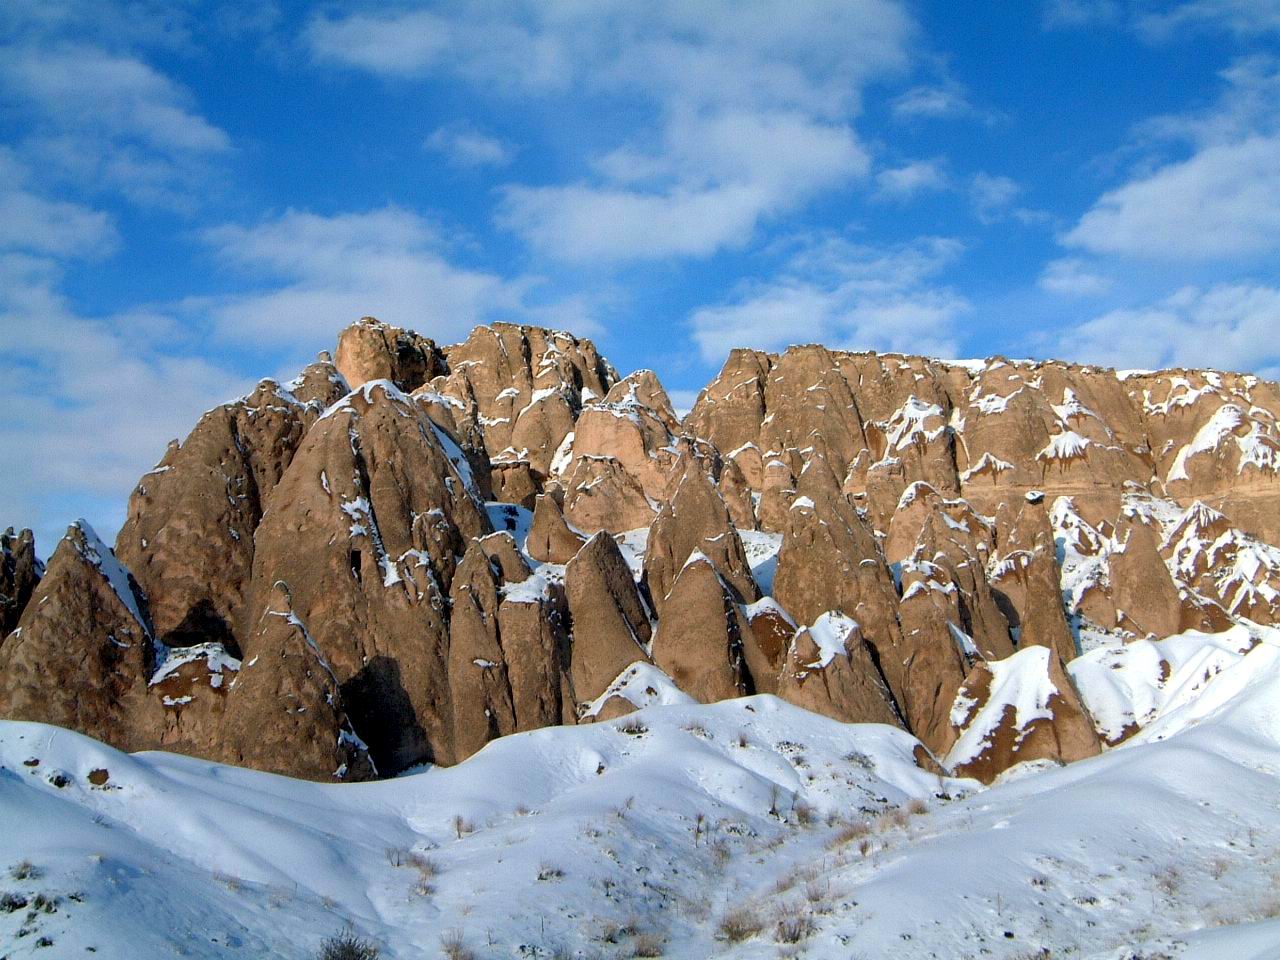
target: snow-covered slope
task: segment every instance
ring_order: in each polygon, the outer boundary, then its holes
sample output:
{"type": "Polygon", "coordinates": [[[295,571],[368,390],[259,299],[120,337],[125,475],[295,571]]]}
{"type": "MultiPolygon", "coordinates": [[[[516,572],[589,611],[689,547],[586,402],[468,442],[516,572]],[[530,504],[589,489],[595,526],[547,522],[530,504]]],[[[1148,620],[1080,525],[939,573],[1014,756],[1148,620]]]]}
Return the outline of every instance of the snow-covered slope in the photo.
{"type": "MultiPolygon", "coordinates": [[[[1280,950],[1280,708],[1280,646],[1273,631],[1262,631],[1230,656],[1211,658],[1217,671],[1204,683],[1151,703],[1143,730],[1103,756],[1063,768],[1021,769],[994,788],[937,776],[915,765],[913,738],[887,726],[839,724],[766,696],[699,705],[655,706],[612,723],[542,730],[497,740],[462,765],[370,784],[317,785],[165,754],[124,755],[64,729],[14,722],[0,724],[0,956],[145,957],[313,957],[320,940],[347,925],[380,944],[385,957],[435,957],[442,937],[457,935],[475,957],[631,957],[660,940],[668,957],[1095,957],[1264,958],[1280,950]]],[[[1165,644],[1176,671],[1207,660],[1165,644]]],[[[1140,684],[1111,686],[1112,704],[1140,684]]]]}

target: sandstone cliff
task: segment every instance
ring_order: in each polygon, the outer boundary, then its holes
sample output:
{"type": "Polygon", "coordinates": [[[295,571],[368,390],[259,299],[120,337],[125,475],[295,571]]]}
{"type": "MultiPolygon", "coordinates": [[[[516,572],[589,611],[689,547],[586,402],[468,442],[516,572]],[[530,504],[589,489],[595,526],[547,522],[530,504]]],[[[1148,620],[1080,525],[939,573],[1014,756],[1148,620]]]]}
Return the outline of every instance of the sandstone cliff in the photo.
{"type": "Polygon", "coordinates": [[[737,349],[682,422],[652,371],[621,377],[588,339],[513,323],[481,327],[452,347],[365,317],[340,335],[334,362],[325,354],[289,384],[265,380],[249,395],[212,410],[139,481],[113,553],[83,524],[74,525],[42,572],[29,533],[0,539],[0,715],[60,723],[129,749],[160,747],[317,779],[385,776],[421,762],[457,763],[497,736],[557,723],[592,722],[675,696],[707,701],[765,692],[843,720],[903,725],[952,770],[990,780],[1019,761],[1070,762],[1103,748],[1064,665],[1091,648],[1280,618],[1280,389],[1249,375],[1185,370],[1131,373],[1053,362],[990,360],[959,363],[800,346],[779,354],[737,349]]]}

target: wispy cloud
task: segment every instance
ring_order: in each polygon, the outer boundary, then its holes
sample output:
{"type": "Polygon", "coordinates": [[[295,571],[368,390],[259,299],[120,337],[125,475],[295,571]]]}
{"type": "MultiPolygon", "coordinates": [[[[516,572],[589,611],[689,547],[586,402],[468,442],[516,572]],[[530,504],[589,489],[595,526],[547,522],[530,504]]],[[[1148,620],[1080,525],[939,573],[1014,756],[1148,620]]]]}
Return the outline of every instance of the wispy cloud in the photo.
{"type": "Polygon", "coordinates": [[[1280,249],[1280,98],[1280,61],[1257,57],[1237,63],[1223,74],[1226,89],[1217,103],[1205,111],[1152,118],[1136,130],[1137,147],[1148,155],[1128,181],[1103,194],[1062,239],[1064,244],[1098,253],[1118,254],[1140,259],[1198,261],[1271,254],[1280,249]],[[1167,142],[1190,147],[1190,156],[1169,160],[1160,157],[1167,142]]]}
{"type": "Polygon", "coordinates": [[[972,308],[967,299],[949,287],[935,284],[934,276],[961,255],[964,246],[950,238],[924,238],[903,246],[882,249],[853,243],[843,237],[826,236],[809,243],[791,258],[779,274],[769,280],[746,282],[731,300],[696,310],[690,320],[693,336],[707,362],[719,361],[733,347],[746,346],[775,350],[793,343],[814,342],[851,349],[872,349],[955,356],[960,341],[954,322],[972,308]]]}
{"type": "Polygon", "coordinates": [[[424,142],[424,149],[443,155],[451,164],[465,168],[502,167],[511,163],[515,156],[516,151],[511,145],[495,137],[484,134],[468,127],[450,126],[437,128],[424,142]]]}
{"type": "Polygon", "coordinates": [[[920,194],[945,190],[950,186],[950,179],[945,171],[943,162],[938,160],[918,160],[896,167],[885,169],[876,174],[877,191],[875,197],[882,200],[901,201],[911,200],[920,194]]]}
{"type": "Polygon", "coordinates": [[[1147,306],[1113,310],[1061,334],[1054,347],[1064,358],[1123,367],[1159,368],[1175,366],[1208,367],[1257,372],[1272,379],[1280,375],[1280,349],[1274,337],[1276,317],[1280,315],[1280,289],[1265,285],[1218,284],[1208,288],[1185,287],[1164,300],[1147,306]]]}
{"type": "Polygon", "coordinates": [[[596,155],[587,175],[552,184],[508,184],[498,221],[546,255],[572,261],[701,256],[747,242],[762,222],[866,176],[870,161],[852,126],[866,81],[904,66],[915,24],[894,0],[827,0],[801,6],[745,6],[723,0],[697,4],[636,4],[616,0],[587,6],[568,0],[491,5],[468,0],[448,9],[316,18],[304,37],[317,61],[402,79],[444,74],[496,86],[501,97],[553,98],[572,86],[576,96],[631,109],[641,117],[628,140],[596,155]]]}

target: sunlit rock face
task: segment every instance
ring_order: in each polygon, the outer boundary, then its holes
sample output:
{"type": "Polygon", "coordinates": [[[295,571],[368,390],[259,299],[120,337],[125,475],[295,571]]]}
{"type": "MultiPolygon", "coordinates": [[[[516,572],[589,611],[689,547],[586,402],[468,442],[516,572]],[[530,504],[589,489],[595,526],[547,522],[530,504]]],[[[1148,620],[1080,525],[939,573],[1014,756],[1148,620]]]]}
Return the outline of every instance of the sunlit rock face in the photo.
{"type": "Polygon", "coordinates": [[[420,763],[456,764],[496,737],[544,726],[609,719],[645,704],[720,700],[764,692],[842,721],[902,726],[949,770],[990,781],[1023,761],[1070,763],[1124,737],[1073,685],[1097,656],[1191,630],[1217,634],[1280,617],[1280,391],[1253,376],[1188,370],[1127,373],[1055,362],[938,360],[797,346],[779,354],[736,349],[682,420],[653,371],[621,376],[588,339],[515,323],[483,326],[454,346],[365,317],[342,333],[335,348],[287,384],[265,379],[251,394],[209,411],[136,485],[114,551],[76,523],[43,570],[28,532],[0,538],[0,716],[59,723],[129,749],[163,748],[318,780],[387,776],[420,763]]]}

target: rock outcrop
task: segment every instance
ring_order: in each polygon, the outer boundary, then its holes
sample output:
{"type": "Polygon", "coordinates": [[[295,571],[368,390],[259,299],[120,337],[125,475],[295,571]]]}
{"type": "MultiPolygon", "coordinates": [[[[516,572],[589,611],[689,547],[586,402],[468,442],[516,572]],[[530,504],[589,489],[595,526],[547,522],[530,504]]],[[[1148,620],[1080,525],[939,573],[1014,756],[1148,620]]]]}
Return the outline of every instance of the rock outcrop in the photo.
{"type": "Polygon", "coordinates": [[[555,724],[606,719],[642,707],[768,693],[847,721],[904,726],[952,770],[990,780],[1023,760],[1067,762],[1099,750],[1092,723],[1064,668],[1085,653],[1192,630],[1214,632],[1280,622],[1280,387],[1248,375],[1183,370],[1131,373],[1053,362],[990,360],[961,363],[797,345],[780,354],[737,349],[682,422],[651,370],[621,377],[588,339],[525,325],[492,323],[453,346],[365,317],[293,382],[262,381],[249,395],[211,410],[136,485],[114,555],[83,525],[73,525],[43,573],[29,532],[0,536],[0,715],[61,723],[128,749],[167,749],[322,780],[392,775],[419,762],[458,763],[498,736],[555,724]]]}
{"type": "Polygon", "coordinates": [[[149,678],[156,662],[156,652],[143,599],[134,580],[86,522],[74,523],[59,543],[16,628],[0,647],[0,717],[54,724],[83,732],[124,750],[142,749],[146,742],[132,721],[143,710],[149,678]]]}

